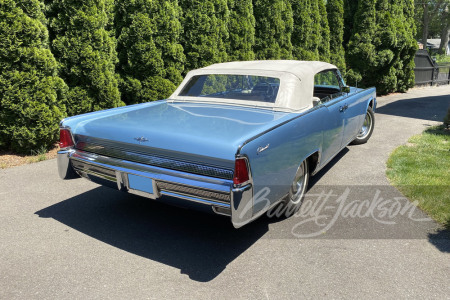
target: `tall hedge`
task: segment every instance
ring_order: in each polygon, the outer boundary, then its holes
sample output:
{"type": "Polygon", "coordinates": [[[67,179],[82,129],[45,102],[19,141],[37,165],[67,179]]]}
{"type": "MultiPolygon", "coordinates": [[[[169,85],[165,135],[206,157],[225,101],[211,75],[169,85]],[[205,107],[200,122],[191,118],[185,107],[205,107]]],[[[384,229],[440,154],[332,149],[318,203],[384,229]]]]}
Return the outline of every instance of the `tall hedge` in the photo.
{"type": "Polygon", "coordinates": [[[372,80],[368,78],[374,70],[372,69],[375,64],[376,54],[375,46],[372,41],[376,31],[376,19],[375,0],[360,0],[358,3],[358,8],[355,14],[353,31],[348,45],[348,49],[346,53],[347,59],[346,59],[349,70],[347,78],[350,84],[355,85],[357,81],[365,80],[361,84],[371,85],[372,80]]]}
{"type": "Polygon", "coordinates": [[[396,18],[395,25],[399,30],[398,39],[399,39],[398,43],[402,47],[399,52],[399,56],[397,68],[397,91],[405,92],[410,88],[414,86],[415,82],[415,75],[414,70],[415,66],[414,59],[418,46],[414,37],[416,34],[416,28],[414,18],[414,0],[402,0],[403,7],[399,8],[397,13],[398,17],[396,18]]]}
{"type": "Polygon", "coordinates": [[[291,0],[291,4],[293,13],[293,31],[291,40],[293,48],[293,58],[299,60],[318,60],[318,56],[317,43],[315,43],[312,37],[313,35],[313,20],[311,14],[311,0],[291,0]]]}
{"type": "Polygon", "coordinates": [[[411,3],[407,6],[405,1],[376,0],[360,0],[354,22],[353,35],[350,40],[347,56],[347,62],[351,69],[350,76],[355,78],[359,77],[363,86],[376,86],[378,94],[384,94],[396,91],[404,91],[413,84],[414,77],[413,72],[413,60],[416,47],[413,38],[414,26],[412,18],[411,3]]]}
{"type": "Polygon", "coordinates": [[[0,0],[0,138],[0,149],[13,150],[14,152],[30,154],[31,150],[51,147],[58,138],[58,122],[65,117],[65,107],[67,87],[63,81],[56,73],[57,68],[55,59],[48,48],[48,32],[45,26],[46,21],[42,11],[43,5],[37,0],[0,0]]]}
{"type": "Polygon", "coordinates": [[[228,5],[230,13],[228,28],[229,36],[227,53],[228,53],[228,61],[253,60],[255,56],[253,49],[255,42],[255,18],[253,12],[253,7],[252,0],[228,0],[228,5]]]}
{"type": "Polygon", "coordinates": [[[71,115],[123,105],[120,97],[117,79],[115,72],[115,63],[117,62],[116,43],[113,33],[113,10],[114,0],[47,0],[48,6],[48,14],[52,44],[52,50],[58,62],[60,74],[69,87],[67,111],[71,115]]]}
{"type": "Polygon", "coordinates": [[[361,0],[344,0],[343,4],[344,6],[344,35],[343,40],[344,48],[346,51],[351,37],[353,35],[354,29],[353,30],[354,25],[355,17],[358,7],[359,1],[361,0]]]}
{"type": "Polygon", "coordinates": [[[255,48],[256,59],[292,59],[292,46],[291,39],[293,28],[293,17],[291,3],[287,0],[254,0],[253,3],[256,22],[255,45],[254,50],[255,48]]]}
{"type": "Polygon", "coordinates": [[[184,31],[182,42],[186,57],[186,71],[206,66],[215,63],[227,61],[227,51],[226,47],[228,38],[227,21],[229,17],[229,12],[226,0],[180,0],[180,5],[183,11],[182,23],[184,31]]]}
{"type": "MultiPolygon", "coordinates": [[[[327,12],[325,4],[325,0],[318,0],[318,7],[320,18],[320,31],[318,48],[319,56],[320,60],[327,62],[330,60],[330,30],[328,22],[327,12]]],[[[334,26],[336,24],[331,24],[334,26]]]]}
{"type": "Polygon", "coordinates": [[[326,8],[327,10],[328,22],[330,25],[330,61],[334,64],[344,73],[346,68],[345,61],[345,51],[343,46],[344,30],[344,0],[328,0],[326,8]]]}
{"type": "Polygon", "coordinates": [[[315,52],[316,56],[315,60],[320,60],[319,49],[318,47],[321,40],[321,17],[319,9],[319,5],[318,0],[310,0],[310,6],[309,10],[311,17],[312,22],[311,29],[311,37],[310,50],[315,52]]]}
{"type": "Polygon", "coordinates": [[[167,98],[181,81],[181,74],[184,69],[185,58],[182,47],[179,42],[182,29],[179,19],[180,15],[180,9],[176,1],[163,1],[141,0],[127,1],[121,0],[116,2],[116,33],[118,40],[118,52],[119,58],[118,71],[121,76],[120,87],[123,101],[128,104],[138,103],[167,98]]]}

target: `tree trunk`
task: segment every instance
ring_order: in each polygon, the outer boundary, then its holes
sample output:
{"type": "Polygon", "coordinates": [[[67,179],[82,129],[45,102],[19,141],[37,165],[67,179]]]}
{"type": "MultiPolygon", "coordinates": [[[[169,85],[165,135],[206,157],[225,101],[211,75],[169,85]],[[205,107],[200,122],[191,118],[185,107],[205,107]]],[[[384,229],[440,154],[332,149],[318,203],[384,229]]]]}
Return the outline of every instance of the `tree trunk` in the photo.
{"type": "Polygon", "coordinates": [[[447,51],[449,39],[450,24],[449,19],[449,15],[447,3],[444,7],[442,14],[441,20],[442,22],[441,41],[438,52],[439,54],[448,55],[447,51]]]}
{"type": "Polygon", "coordinates": [[[429,18],[428,7],[428,3],[423,3],[423,27],[422,38],[422,42],[424,49],[427,49],[427,40],[428,34],[429,18]]]}
{"type": "Polygon", "coordinates": [[[448,44],[449,40],[449,36],[450,32],[449,24],[447,23],[448,24],[443,24],[443,29],[441,35],[441,41],[438,54],[450,55],[447,52],[448,44]]]}

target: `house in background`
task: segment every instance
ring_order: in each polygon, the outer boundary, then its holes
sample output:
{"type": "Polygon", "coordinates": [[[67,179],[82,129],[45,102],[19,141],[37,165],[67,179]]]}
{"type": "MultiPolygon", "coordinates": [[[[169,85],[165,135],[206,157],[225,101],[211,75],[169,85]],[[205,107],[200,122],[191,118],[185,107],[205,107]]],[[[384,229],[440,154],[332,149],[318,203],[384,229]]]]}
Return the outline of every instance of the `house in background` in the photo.
{"type": "MultiPolygon", "coordinates": [[[[441,41],[441,39],[428,39],[426,48],[429,50],[432,55],[437,54],[441,41]]],[[[450,55],[450,40],[449,43],[447,45],[445,53],[446,55],[450,55]]],[[[420,42],[418,42],[419,48],[420,49],[424,49],[424,45],[420,42]]]]}

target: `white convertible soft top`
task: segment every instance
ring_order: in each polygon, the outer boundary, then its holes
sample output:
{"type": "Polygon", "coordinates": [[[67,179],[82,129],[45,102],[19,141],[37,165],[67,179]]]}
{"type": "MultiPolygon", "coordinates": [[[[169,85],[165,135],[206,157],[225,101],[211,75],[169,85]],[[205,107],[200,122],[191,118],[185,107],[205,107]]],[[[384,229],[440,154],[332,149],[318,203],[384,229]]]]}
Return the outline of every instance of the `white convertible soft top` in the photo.
{"type": "Polygon", "coordinates": [[[200,102],[229,103],[240,105],[272,108],[276,110],[292,110],[297,111],[307,109],[312,107],[312,103],[314,84],[314,75],[322,71],[332,69],[338,69],[333,65],[328,63],[316,61],[273,60],[265,61],[253,61],[233,62],[216,64],[200,69],[190,71],[177,89],[168,100],[177,101],[200,102]],[[244,75],[274,77],[280,79],[280,85],[278,94],[275,103],[272,103],[232,99],[197,97],[179,96],[180,93],[193,76],[210,74],[221,74],[244,75]]]}

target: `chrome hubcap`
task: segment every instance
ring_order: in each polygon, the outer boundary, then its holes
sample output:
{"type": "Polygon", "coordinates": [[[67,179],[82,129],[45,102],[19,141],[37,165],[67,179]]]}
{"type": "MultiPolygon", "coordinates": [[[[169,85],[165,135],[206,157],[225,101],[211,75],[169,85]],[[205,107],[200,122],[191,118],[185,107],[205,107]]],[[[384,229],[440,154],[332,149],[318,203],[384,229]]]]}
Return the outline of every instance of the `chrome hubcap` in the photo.
{"type": "Polygon", "coordinates": [[[363,139],[367,137],[367,136],[370,132],[372,125],[372,118],[370,114],[368,113],[367,113],[365,118],[364,123],[357,137],[359,139],[363,139]]]}
{"type": "Polygon", "coordinates": [[[306,178],[307,175],[305,171],[305,162],[303,162],[299,169],[291,189],[291,201],[294,205],[300,202],[302,198],[302,196],[305,190],[306,186],[305,181],[306,183],[307,176],[306,178]]]}

